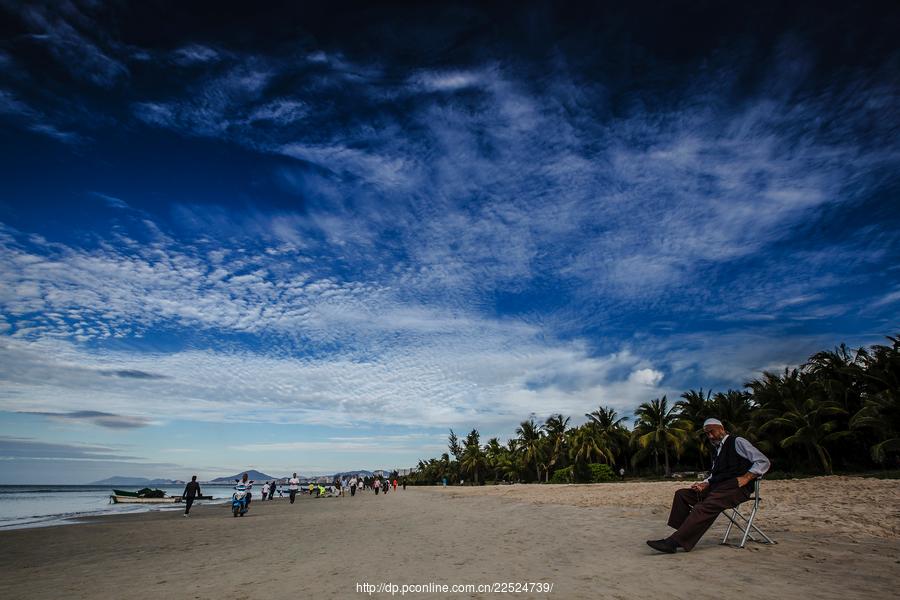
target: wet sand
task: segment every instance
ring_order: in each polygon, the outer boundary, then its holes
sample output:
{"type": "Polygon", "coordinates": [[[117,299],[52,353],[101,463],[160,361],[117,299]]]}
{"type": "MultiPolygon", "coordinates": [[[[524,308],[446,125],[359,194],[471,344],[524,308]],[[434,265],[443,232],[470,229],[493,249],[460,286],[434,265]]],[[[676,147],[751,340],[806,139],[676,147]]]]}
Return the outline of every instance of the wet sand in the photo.
{"type": "MultiPolygon", "coordinates": [[[[298,498],[298,503],[254,501],[248,516],[234,520],[225,506],[195,506],[189,519],[172,512],[93,518],[85,524],[1,532],[0,598],[85,598],[250,599],[299,595],[334,598],[367,597],[356,584],[429,584],[553,583],[552,592],[511,594],[520,598],[721,598],[741,591],[763,598],[891,598],[900,583],[900,481],[851,478],[818,478],[764,483],[760,526],[779,543],[773,546],[749,545],[745,550],[718,545],[724,528],[721,517],[692,553],[656,555],[643,541],[668,534],[665,522],[672,493],[678,483],[634,483],[581,486],[522,485],[475,488],[411,488],[384,496],[364,493],[354,498],[298,498]]],[[[497,597],[488,593],[410,593],[406,597],[497,597]]],[[[391,593],[372,593],[371,597],[391,597],[391,593]]]]}

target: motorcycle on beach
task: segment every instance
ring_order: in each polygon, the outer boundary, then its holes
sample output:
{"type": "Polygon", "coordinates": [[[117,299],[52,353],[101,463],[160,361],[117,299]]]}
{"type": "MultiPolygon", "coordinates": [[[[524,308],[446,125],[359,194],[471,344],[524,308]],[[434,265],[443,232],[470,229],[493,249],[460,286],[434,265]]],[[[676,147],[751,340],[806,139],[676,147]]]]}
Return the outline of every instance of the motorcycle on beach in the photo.
{"type": "Polygon", "coordinates": [[[236,484],[234,487],[235,491],[232,497],[232,511],[233,517],[243,517],[245,513],[249,510],[249,505],[251,497],[250,489],[252,486],[253,480],[247,481],[235,480],[236,484]]]}

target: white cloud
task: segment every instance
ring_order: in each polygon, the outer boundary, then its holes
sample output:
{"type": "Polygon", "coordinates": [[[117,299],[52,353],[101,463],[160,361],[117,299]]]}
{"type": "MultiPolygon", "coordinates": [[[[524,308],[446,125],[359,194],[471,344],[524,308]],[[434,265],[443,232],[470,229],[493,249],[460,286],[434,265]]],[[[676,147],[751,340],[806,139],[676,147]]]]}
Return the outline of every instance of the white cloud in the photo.
{"type": "Polygon", "coordinates": [[[412,85],[421,87],[427,90],[434,91],[454,91],[467,88],[480,86],[485,82],[484,75],[480,73],[465,71],[427,71],[416,75],[411,78],[412,85]]]}
{"type": "Polygon", "coordinates": [[[633,371],[629,376],[629,381],[643,386],[654,387],[664,378],[662,373],[653,369],[645,368],[633,371]]]}
{"type": "Polygon", "coordinates": [[[354,175],[373,183],[388,187],[402,186],[407,187],[412,184],[411,174],[411,166],[404,158],[384,156],[351,148],[341,145],[311,145],[292,143],[282,146],[278,150],[281,154],[316,164],[326,169],[342,173],[354,175]]]}
{"type": "Polygon", "coordinates": [[[184,66],[214,62],[220,59],[219,53],[215,50],[206,46],[196,44],[192,44],[178,49],[173,54],[173,60],[178,64],[184,66]]]}
{"type": "Polygon", "coordinates": [[[895,290],[884,295],[876,300],[872,303],[872,307],[879,307],[887,305],[900,300],[900,290],[895,290]]]}
{"type": "MultiPolygon", "coordinates": [[[[69,413],[97,417],[92,411],[128,416],[130,423],[165,422],[174,415],[183,420],[338,425],[380,424],[426,427],[474,426],[508,428],[532,412],[542,416],[557,412],[579,415],[594,409],[602,401],[623,410],[655,393],[653,376],[629,377],[630,372],[655,373],[647,362],[626,352],[600,358],[589,357],[579,345],[549,345],[535,337],[534,330],[484,321],[456,322],[454,329],[410,332],[405,344],[390,346],[381,342],[367,346],[367,355],[346,351],[301,358],[279,354],[231,353],[193,350],[167,354],[93,351],[59,340],[0,339],[0,377],[4,382],[0,410],[61,415],[69,413]],[[111,377],[109,373],[143,373],[147,376],[111,377]]],[[[376,323],[371,334],[377,339],[387,333],[376,323]]]]}
{"type": "Polygon", "coordinates": [[[299,101],[287,99],[277,99],[262,105],[252,110],[248,118],[249,122],[258,121],[270,121],[282,125],[286,125],[302,119],[308,114],[309,110],[308,106],[304,103],[299,101]]]}

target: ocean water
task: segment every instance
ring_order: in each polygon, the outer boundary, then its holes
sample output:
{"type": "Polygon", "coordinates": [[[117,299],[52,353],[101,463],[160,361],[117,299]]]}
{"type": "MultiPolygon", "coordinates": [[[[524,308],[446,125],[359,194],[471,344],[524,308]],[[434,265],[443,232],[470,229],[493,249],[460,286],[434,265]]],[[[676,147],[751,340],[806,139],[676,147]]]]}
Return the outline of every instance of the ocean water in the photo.
{"type": "MultiPolygon", "coordinates": [[[[110,486],[25,485],[0,485],[0,530],[47,526],[78,522],[79,517],[154,511],[184,511],[184,505],[179,503],[154,505],[126,504],[112,504],[109,497],[113,492],[110,486]]],[[[195,501],[195,506],[214,503],[223,503],[231,498],[232,486],[201,485],[203,495],[213,495],[213,500],[195,501]]],[[[171,496],[181,496],[185,486],[172,487],[157,487],[171,496]]],[[[137,491],[143,487],[124,486],[115,488],[130,491],[137,491]]]]}

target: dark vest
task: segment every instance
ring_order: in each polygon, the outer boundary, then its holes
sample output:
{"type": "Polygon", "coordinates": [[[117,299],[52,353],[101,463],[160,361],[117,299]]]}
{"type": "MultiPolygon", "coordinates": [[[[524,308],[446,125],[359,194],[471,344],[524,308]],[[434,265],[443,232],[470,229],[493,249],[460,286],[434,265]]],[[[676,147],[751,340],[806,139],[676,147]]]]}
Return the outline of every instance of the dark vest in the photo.
{"type": "Polygon", "coordinates": [[[723,481],[736,478],[747,473],[753,463],[749,460],[739,455],[735,449],[736,436],[730,435],[725,440],[717,458],[714,455],[714,463],[709,480],[710,485],[714,485],[723,481]]]}

